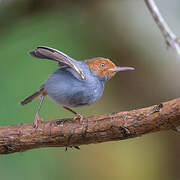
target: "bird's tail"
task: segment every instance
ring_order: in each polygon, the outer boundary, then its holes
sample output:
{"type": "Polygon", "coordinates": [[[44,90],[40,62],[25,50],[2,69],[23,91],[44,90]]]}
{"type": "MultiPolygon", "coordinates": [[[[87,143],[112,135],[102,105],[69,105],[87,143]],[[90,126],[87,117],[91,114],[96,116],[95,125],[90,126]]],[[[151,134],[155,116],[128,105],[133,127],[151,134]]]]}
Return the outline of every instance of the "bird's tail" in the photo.
{"type": "Polygon", "coordinates": [[[45,88],[42,88],[40,89],[26,98],[22,101],[19,103],[22,105],[28,104],[29,103],[38,97],[43,93],[44,89],[45,88]]]}

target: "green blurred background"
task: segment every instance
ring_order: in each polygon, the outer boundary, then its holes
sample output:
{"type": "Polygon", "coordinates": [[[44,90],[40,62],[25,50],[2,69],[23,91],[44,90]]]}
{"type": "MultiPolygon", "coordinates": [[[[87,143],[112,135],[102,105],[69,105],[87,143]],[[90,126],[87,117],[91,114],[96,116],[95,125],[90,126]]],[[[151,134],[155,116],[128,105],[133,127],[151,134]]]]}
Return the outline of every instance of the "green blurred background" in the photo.
{"type": "MultiPolygon", "coordinates": [[[[85,0],[28,0],[24,1],[12,0],[0,0],[0,98],[1,102],[0,111],[1,118],[0,125],[9,125],[33,122],[34,115],[39,101],[37,100],[23,107],[19,106],[19,101],[39,88],[49,74],[57,69],[57,64],[49,61],[42,61],[29,56],[28,52],[37,46],[42,45],[56,48],[77,59],[86,59],[98,56],[107,57],[122,66],[134,66],[137,71],[120,73],[107,83],[103,97],[96,103],[88,107],[84,107],[76,110],[85,116],[129,110],[148,106],[179,97],[179,91],[180,61],[171,49],[167,51],[164,40],[147,9],[143,0],[85,0]]],[[[180,135],[170,131],[145,135],[141,137],[118,142],[111,142],[94,145],[82,146],[80,151],[71,148],[67,153],[63,148],[51,148],[37,149],[21,153],[0,156],[0,180],[30,180],[34,179],[41,180],[57,179],[66,180],[92,180],[100,179],[107,180],[111,179],[160,180],[180,180],[180,135]]],[[[179,22],[180,12],[180,0],[156,0],[163,15],[176,34],[180,34],[180,26],[179,22]]],[[[46,98],[40,113],[43,118],[47,120],[73,116],[71,114],[46,98]]]]}

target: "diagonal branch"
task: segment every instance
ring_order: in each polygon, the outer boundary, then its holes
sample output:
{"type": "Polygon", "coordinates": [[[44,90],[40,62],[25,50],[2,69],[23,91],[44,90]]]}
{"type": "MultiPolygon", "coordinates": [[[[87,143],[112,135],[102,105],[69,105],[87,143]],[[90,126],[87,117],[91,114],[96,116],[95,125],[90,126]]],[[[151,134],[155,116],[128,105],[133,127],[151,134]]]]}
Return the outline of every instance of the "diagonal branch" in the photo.
{"type": "Polygon", "coordinates": [[[33,124],[26,124],[11,126],[0,126],[0,154],[8,154],[16,152],[20,152],[36,148],[47,147],[63,147],[78,146],[93,143],[98,143],[110,141],[117,141],[125,139],[132,138],[145,134],[158,131],[173,129],[180,125],[180,98],[161,104],[141,109],[124,112],[115,113],[107,115],[103,115],[90,117],[84,119],[82,124],[79,123],[79,121],[74,121],[71,119],[63,119],[48,121],[42,121],[37,129],[33,129],[33,124]]]}
{"type": "Polygon", "coordinates": [[[168,46],[172,47],[171,48],[175,49],[175,50],[180,57],[180,49],[179,38],[177,38],[177,37],[169,27],[168,25],[162,16],[159,10],[154,1],[155,0],[145,0],[145,2],[148,8],[154,19],[154,20],[158,26],[163,35],[168,46]]]}

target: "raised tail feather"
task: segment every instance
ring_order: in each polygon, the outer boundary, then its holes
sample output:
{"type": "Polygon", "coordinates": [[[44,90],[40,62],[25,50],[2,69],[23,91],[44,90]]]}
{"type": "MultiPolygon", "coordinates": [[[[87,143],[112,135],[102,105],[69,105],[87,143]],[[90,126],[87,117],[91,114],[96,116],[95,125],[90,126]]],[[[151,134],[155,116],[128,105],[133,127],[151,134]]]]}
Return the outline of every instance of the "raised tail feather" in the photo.
{"type": "Polygon", "coordinates": [[[59,52],[57,54],[57,50],[56,50],[52,48],[41,46],[39,47],[37,47],[37,49],[30,51],[29,54],[34,57],[42,59],[48,59],[56,61],[58,61],[58,59],[68,58],[67,57],[67,55],[63,54],[65,53],[59,52]]]}
{"type": "Polygon", "coordinates": [[[41,89],[37,91],[23,100],[23,101],[20,102],[21,105],[24,105],[29,103],[41,95],[44,89],[45,88],[41,88],[41,89]]]}

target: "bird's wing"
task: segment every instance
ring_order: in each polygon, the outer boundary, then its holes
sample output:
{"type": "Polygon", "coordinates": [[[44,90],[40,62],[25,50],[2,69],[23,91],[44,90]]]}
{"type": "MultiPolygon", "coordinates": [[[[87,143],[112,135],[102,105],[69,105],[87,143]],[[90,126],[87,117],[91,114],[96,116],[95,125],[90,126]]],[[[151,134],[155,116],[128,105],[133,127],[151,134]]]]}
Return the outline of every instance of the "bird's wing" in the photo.
{"type": "Polygon", "coordinates": [[[70,67],[76,71],[82,79],[85,79],[85,76],[81,69],[79,68],[78,67],[75,62],[76,62],[76,61],[67,55],[55,49],[49,47],[41,46],[39,47],[38,47],[34,50],[30,51],[30,55],[32,55],[34,57],[44,59],[48,59],[53,60],[59,62],[60,65],[66,65],[70,67]]]}

